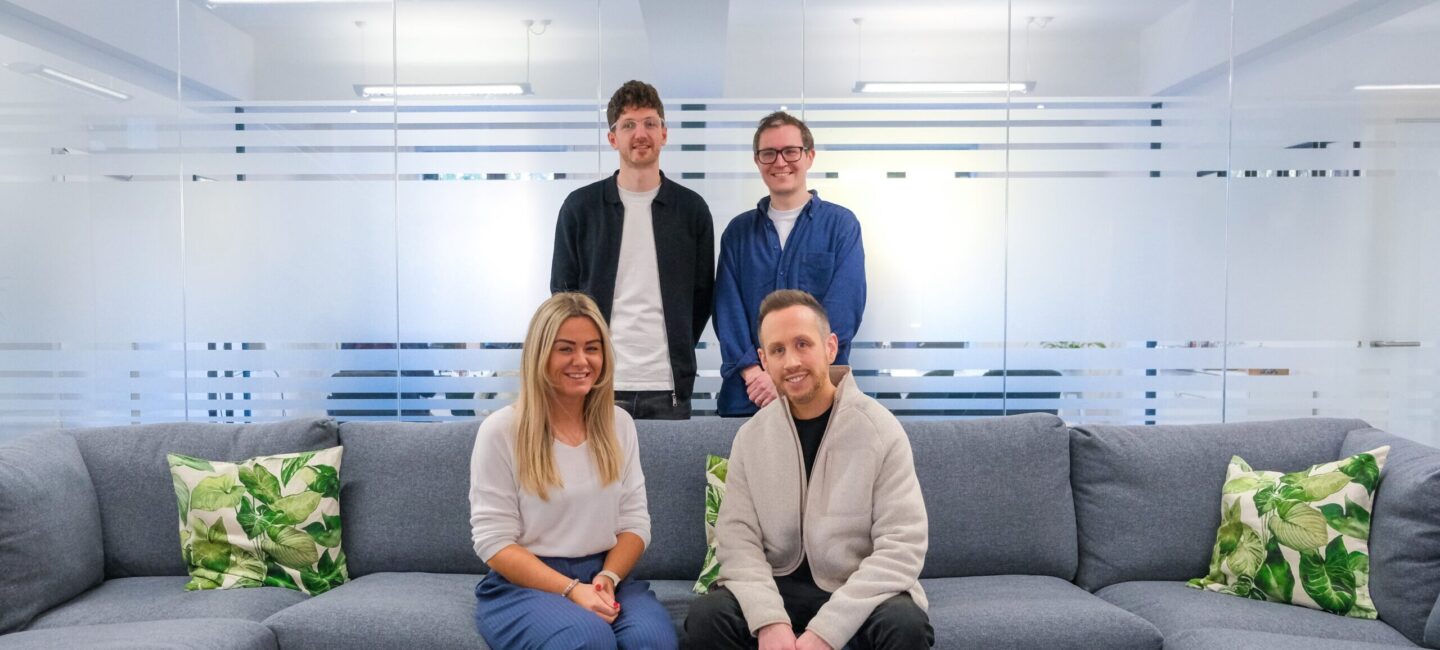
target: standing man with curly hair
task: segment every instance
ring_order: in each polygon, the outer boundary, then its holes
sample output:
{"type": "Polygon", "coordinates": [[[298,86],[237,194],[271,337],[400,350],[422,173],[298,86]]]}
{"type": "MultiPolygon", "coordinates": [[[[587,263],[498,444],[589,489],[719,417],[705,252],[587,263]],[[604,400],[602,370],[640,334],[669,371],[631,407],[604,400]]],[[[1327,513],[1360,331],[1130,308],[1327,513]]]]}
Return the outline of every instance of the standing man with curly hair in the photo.
{"type": "Polygon", "coordinates": [[[688,419],[697,366],[695,348],[711,314],[714,282],[714,225],[706,202],[695,192],[676,183],[661,172],[658,159],[668,137],[663,104],[654,86],[633,79],[618,88],[607,106],[608,142],[619,154],[619,169],[614,175],[571,192],[561,207],[556,227],[550,287],[552,292],[579,291],[595,298],[613,334],[616,357],[615,402],[637,419],[688,419]]]}

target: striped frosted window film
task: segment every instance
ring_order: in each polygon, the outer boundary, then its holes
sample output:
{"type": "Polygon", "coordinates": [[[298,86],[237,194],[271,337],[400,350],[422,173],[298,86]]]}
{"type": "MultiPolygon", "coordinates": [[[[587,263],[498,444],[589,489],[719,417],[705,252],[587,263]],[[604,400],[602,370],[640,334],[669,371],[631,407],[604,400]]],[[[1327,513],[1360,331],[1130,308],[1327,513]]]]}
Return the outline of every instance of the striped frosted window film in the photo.
{"type": "MultiPolygon", "coordinates": [[[[765,193],[750,153],[755,120],[783,106],[807,119],[818,143],[810,187],[857,212],[865,231],[870,303],[851,358],[860,386],[901,415],[962,417],[1051,410],[1072,422],[1181,423],[1317,415],[1355,416],[1419,439],[1440,443],[1440,305],[1429,297],[1440,278],[1434,205],[1440,204],[1440,92],[1354,90],[1359,81],[1398,82],[1416,70],[1440,11],[1428,4],[1398,15],[1357,9],[1284,18],[1249,0],[1230,9],[1194,3],[1080,3],[1042,28],[1034,19],[1043,3],[984,1],[938,9],[873,7],[858,26],[845,11],[811,2],[733,2],[677,38],[647,36],[644,26],[679,20],[635,2],[560,2],[551,26],[521,26],[522,8],[461,3],[361,3],[349,11],[323,4],[218,7],[139,1],[130,15],[78,16],[30,2],[0,15],[0,59],[45,63],[131,95],[125,102],[76,90],[10,66],[0,89],[0,437],[43,427],[180,420],[266,420],[327,413],[343,419],[466,419],[513,401],[524,325],[547,291],[555,214],[567,193],[614,171],[602,103],[626,78],[652,79],[665,95],[670,139],[661,161],[667,174],[707,197],[718,232],[765,193]],[[531,96],[367,100],[355,86],[470,81],[455,69],[510,82],[529,77],[531,96]],[[1035,82],[1024,95],[875,95],[852,92],[857,76],[904,81],[946,80],[1035,82]],[[148,37],[144,48],[105,25],[104,16],[148,37]],[[250,68],[236,68],[234,38],[249,44],[250,68]],[[769,5],[783,21],[752,16],[769,5]]],[[[711,331],[699,348],[696,412],[713,412],[721,356],[711,331]]]]}

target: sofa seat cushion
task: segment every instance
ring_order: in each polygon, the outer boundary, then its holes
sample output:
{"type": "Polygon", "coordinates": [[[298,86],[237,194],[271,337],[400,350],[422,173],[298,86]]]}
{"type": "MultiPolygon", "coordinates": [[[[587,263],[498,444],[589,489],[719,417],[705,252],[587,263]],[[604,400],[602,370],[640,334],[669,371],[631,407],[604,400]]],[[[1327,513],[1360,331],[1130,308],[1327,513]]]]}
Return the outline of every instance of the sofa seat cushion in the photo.
{"type": "Polygon", "coordinates": [[[186,577],[139,577],[107,580],[97,587],[37,617],[27,629],[48,629],[81,625],[95,625],[178,619],[221,618],[259,622],[278,611],[307,599],[301,592],[273,587],[231,590],[185,591],[186,577]]]}
{"type": "Polygon", "coordinates": [[[1112,605],[1068,582],[1048,576],[1009,575],[926,579],[921,582],[929,601],[929,620],[934,629],[936,648],[1160,648],[1162,644],[1161,633],[1143,619],[1112,605]]]}
{"type": "Polygon", "coordinates": [[[423,648],[488,649],[478,632],[475,622],[475,587],[484,576],[476,574],[395,573],[374,573],[359,577],[337,588],[279,612],[264,622],[274,631],[281,647],[302,647],[312,650],[423,648]]]}
{"type": "Polygon", "coordinates": [[[685,580],[651,580],[650,583],[651,589],[656,595],[660,603],[664,606],[674,625],[679,639],[685,640],[684,623],[691,603],[700,596],[693,592],[694,582],[685,580]]]}
{"type": "Polygon", "coordinates": [[[89,625],[21,632],[0,637],[0,650],[52,650],[56,648],[125,649],[144,648],[162,648],[174,650],[274,650],[278,647],[273,633],[261,623],[229,619],[190,619],[89,625]]]}
{"type": "Polygon", "coordinates": [[[1323,639],[1314,637],[1243,630],[1210,628],[1188,629],[1175,635],[1165,637],[1166,650],[1213,650],[1217,648],[1237,649],[1242,648],[1263,648],[1267,650],[1393,650],[1397,645],[1323,639]]]}
{"type": "Polygon", "coordinates": [[[1155,625],[1168,640],[1186,630],[1213,628],[1305,636],[1314,639],[1408,646],[1413,645],[1403,634],[1381,621],[1356,619],[1284,604],[1252,600],[1191,588],[1184,582],[1130,582],[1113,585],[1096,592],[1096,596],[1136,614],[1155,625]]]}

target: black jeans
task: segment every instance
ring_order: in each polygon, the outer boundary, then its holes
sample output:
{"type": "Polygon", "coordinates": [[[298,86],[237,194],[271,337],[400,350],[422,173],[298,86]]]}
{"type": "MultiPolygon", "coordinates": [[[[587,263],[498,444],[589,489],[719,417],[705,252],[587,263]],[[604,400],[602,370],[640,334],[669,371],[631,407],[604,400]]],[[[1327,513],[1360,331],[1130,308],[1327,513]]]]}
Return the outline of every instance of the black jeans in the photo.
{"type": "Polygon", "coordinates": [[[691,406],[688,400],[682,402],[678,400],[672,391],[615,391],[615,404],[628,412],[634,419],[667,420],[688,420],[691,416],[691,406]]]}
{"type": "MultiPolygon", "coordinates": [[[[856,650],[914,650],[933,646],[934,633],[926,614],[907,594],[903,593],[892,597],[878,605],[844,648],[856,650]]],[[[694,650],[749,649],[758,648],[758,639],[750,634],[744,615],[734,595],[722,586],[691,602],[685,625],[686,639],[682,647],[694,650]]],[[[803,633],[809,622],[829,599],[831,594],[810,583],[781,576],[775,580],[797,638],[803,633]]]]}

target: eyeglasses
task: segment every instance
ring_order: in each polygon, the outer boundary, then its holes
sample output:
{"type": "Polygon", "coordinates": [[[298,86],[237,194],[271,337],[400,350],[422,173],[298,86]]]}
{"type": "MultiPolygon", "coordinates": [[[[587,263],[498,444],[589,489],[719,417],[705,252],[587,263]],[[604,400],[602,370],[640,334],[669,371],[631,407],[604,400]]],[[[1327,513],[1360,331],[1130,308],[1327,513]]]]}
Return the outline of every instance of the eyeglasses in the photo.
{"type": "Polygon", "coordinates": [[[665,126],[665,121],[660,118],[647,118],[642,121],[628,120],[611,125],[610,130],[626,133],[632,133],[642,126],[647,131],[657,131],[665,126]]]}
{"type": "Polygon", "coordinates": [[[777,156],[787,162],[796,162],[800,160],[803,154],[810,149],[806,147],[796,146],[790,146],[779,149],[761,149],[755,153],[756,160],[762,164],[771,164],[777,161],[777,156]]]}

